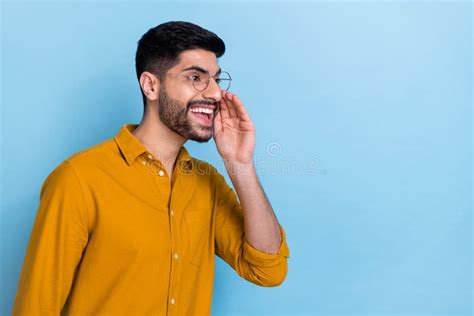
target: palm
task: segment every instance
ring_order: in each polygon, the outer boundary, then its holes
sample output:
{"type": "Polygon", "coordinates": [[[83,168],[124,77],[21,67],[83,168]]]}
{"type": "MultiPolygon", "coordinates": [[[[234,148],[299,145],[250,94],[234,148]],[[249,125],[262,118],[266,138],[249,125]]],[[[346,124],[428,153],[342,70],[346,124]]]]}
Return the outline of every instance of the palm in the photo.
{"type": "Polygon", "coordinates": [[[224,160],[229,160],[241,163],[248,163],[252,161],[255,142],[255,128],[244,106],[238,97],[229,93],[223,92],[223,97],[221,101],[219,113],[215,116],[214,123],[214,139],[219,153],[224,160]]]}

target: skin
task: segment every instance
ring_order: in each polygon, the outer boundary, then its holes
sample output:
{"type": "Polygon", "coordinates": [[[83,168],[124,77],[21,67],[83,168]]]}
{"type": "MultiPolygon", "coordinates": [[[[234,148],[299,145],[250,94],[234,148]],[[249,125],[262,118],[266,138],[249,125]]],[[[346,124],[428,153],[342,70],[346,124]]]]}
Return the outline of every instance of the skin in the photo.
{"type": "MultiPolygon", "coordinates": [[[[255,144],[255,127],[244,105],[237,95],[220,89],[219,85],[211,78],[209,85],[203,92],[195,89],[190,81],[183,77],[170,75],[162,82],[153,74],[149,72],[143,72],[140,78],[140,84],[143,92],[147,98],[147,105],[145,113],[141,121],[132,134],[158,159],[162,162],[171,181],[171,176],[177,156],[181,147],[188,139],[205,142],[213,137],[219,154],[223,160],[227,171],[240,201],[244,215],[245,238],[254,248],[269,254],[276,254],[281,244],[281,236],[277,219],[258,179],[253,161],[253,156],[255,144]],[[219,111],[213,113],[213,124],[212,128],[203,125],[189,110],[190,104],[195,102],[219,105],[219,111]]],[[[182,73],[183,69],[193,65],[197,65],[206,70],[212,75],[216,74],[219,68],[215,54],[209,51],[198,49],[183,51],[179,56],[179,63],[167,71],[172,74],[182,73]]]]}

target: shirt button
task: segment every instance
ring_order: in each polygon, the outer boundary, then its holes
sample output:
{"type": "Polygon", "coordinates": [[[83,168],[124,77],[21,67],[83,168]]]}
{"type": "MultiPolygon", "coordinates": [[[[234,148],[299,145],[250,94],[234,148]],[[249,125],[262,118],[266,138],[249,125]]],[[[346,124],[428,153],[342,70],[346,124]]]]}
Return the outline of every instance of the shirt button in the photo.
{"type": "Polygon", "coordinates": [[[175,303],[175,299],[173,298],[172,297],[171,301],[170,301],[173,306],[175,303]]]}
{"type": "Polygon", "coordinates": [[[153,158],[151,154],[148,154],[148,156],[151,160],[153,158]]]}
{"type": "Polygon", "coordinates": [[[144,164],[146,164],[146,161],[144,160],[141,162],[144,164]]]}
{"type": "Polygon", "coordinates": [[[178,257],[178,254],[176,253],[175,252],[174,257],[177,261],[178,257]]]}
{"type": "Polygon", "coordinates": [[[174,211],[172,210],[170,210],[170,213],[173,217],[174,215],[174,211]]]}
{"type": "Polygon", "coordinates": [[[161,170],[158,172],[159,176],[163,176],[164,174],[163,170],[161,170]]]}

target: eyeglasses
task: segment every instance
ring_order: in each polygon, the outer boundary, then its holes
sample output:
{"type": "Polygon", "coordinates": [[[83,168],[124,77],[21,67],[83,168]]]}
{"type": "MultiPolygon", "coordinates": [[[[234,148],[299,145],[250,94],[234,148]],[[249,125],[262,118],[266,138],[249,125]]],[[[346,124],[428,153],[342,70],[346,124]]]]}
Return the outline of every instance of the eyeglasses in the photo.
{"type": "Polygon", "coordinates": [[[222,90],[228,91],[229,90],[232,79],[229,73],[223,70],[219,75],[212,76],[207,72],[198,73],[200,72],[195,72],[188,74],[178,74],[166,73],[166,75],[170,75],[179,76],[185,77],[188,81],[191,81],[195,89],[199,91],[203,91],[207,89],[211,77],[215,80],[222,90]]]}

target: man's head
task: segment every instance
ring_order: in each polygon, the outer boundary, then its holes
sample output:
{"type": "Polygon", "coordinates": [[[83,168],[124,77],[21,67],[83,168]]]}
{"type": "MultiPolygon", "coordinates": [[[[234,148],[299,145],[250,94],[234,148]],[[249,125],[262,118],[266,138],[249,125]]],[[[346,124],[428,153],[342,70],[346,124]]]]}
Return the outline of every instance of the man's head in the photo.
{"type": "Polygon", "coordinates": [[[211,76],[222,77],[227,73],[221,71],[216,60],[225,53],[225,44],[217,35],[194,24],[187,22],[168,22],[159,25],[147,31],[139,41],[136,56],[136,72],[140,85],[144,106],[144,115],[148,111],[157,111],[162,122],[171,130],[187,139],[203,142],[208,141],[212,136],[213,118],[216,113],[221,97],[221,88],[211,76]],[[198,112],[212,112],[210,113],[196,113],[198,112]]]}

